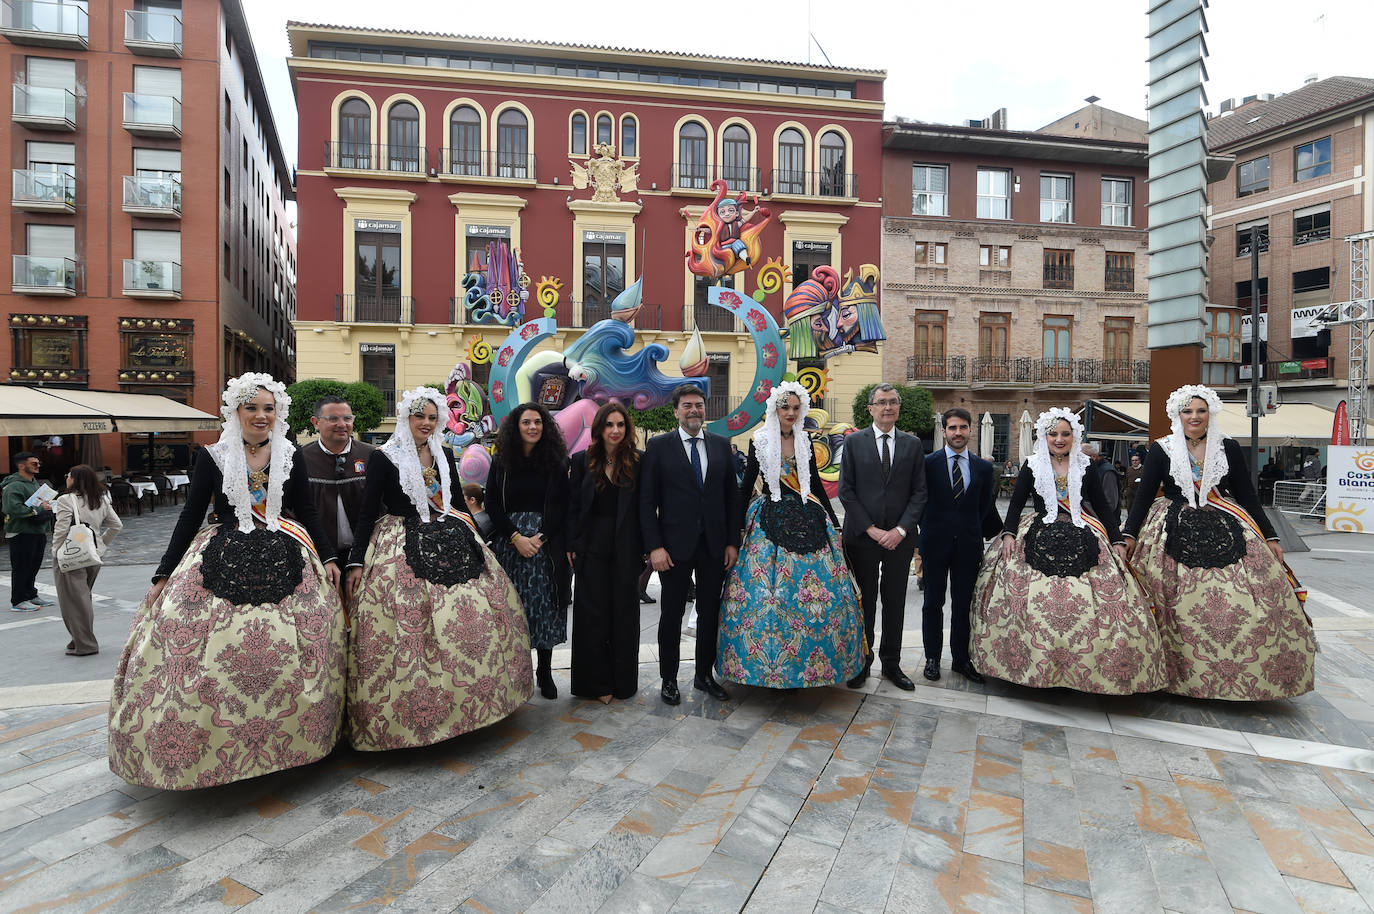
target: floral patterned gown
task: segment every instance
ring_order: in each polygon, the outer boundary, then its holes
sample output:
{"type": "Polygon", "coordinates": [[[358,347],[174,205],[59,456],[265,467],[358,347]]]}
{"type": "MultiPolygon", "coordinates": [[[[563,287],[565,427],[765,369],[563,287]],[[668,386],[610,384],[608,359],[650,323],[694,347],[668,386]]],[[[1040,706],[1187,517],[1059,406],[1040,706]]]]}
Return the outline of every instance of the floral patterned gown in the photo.
{"type": "MultiPolygon", "coordinates": [[[[719,624],[719,665],[726,680],[775,688],[826,686],[852,679],[863,666],[866,650],[862,612],[853,580],[843,557],[836,518],[822,487],[813,452],[810,456],[810,491],[802,497],[794,458],[783,458],[781,502],[772,502],[766,480],[763,493],[750,501],[743,521],[744,533],[739,559],[727,577],[719,624]]],[[[761,470],[752,444],[741,491],[751,494],[761,470]]]]}
{"type": "Polygon", "coordinates": [[[1111,549],[1112,542],[1122,542],[1114,516],[1098,487],[1085,479],[1082,492],[1084,528],[1072,525],[1067,478],[1056,478],[1058,510],[1055,522],[1045,525],[1046,505],[1034,487],[1034,473],[1027,463],[1020,471],[1002,531],[1016,536],[1011,557],[1002,558],[1000,534],[987,549],[976,584],[971,624],[971,659],[977,671],[1010,682],[1037,688],[1063,687],[1097,694],[1127,694],[1160,690],[1165,684],[1160,636],[1150,610],[1149,601],[1130,572],[1111,549]],[[1035,513],[1022,519],[1022,509],[1033,494],[1035,513]]]}

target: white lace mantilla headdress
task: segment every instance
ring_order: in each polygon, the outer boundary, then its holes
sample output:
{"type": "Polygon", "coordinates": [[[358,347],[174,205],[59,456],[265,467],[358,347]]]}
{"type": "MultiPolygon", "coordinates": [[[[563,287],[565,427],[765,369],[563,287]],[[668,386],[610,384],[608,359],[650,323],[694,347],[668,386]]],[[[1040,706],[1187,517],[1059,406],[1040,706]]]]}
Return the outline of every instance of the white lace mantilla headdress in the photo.
{"type": "Polygon", "coordinates": [[[782,459],[780,427],[777,416],[778,406],[789,396],[796,395],[800,404],[800,411],[794,429],[795,453],[799,486],[804,501],[810,490],[810,457],[806,450],[811,445],[804,429],[804,421],[809,411],[810,395],[801,384],[794,382],[782,382],[773,388],[767,401],[764,423],[753,434],[755,452],[772,501],[782,501],[781,473],[782,459]]]}
{"type": "Polygon", "coordinates": [[[449,414],[445,396],[434,387],[421,387],[404,391],[397,408],[396,427],[392,435],[380,448],[397,468],[401,487],[416,509],[422,522],[427,523],[431,520],[431,504],[423,477],[417,447],[407,419],[412,415],[421,414],[427,404],[435,404],[438,414],[434,428],[427,441],[439,475],[443,509],[446,514],[451,510],[451,483],[448,464],[442,446],[442,432],[447,427],[449,414]]]}
{"type": "Polygon", "coordinates": [[[1204,385],[1185,385],[1172,392],[1166,403],[1166,411],[1171,424],[1171,434],[1158,440],[1170,460],[1170,474],[1190,506],[1195,507],[1206,504],[1209,495],[1229,470],[1222,443],[1227,436],[1221,431],[1218,421],[1223,408],[1222,402],[1214,390],[1204,385]],[[1209,416],[1203,469],[1199,488],[1195,488],[1186,441],[1181,419],[1181,411],[1194,397],[1206,401],[1209,416]]]}
{"type": "Polygon", "coordinates": [[[254,522],[242,428],[237,411],[238,407],[248,403],[262,390],[270,392],[274,398],[276,418],[267,438],[271,448],[268,469],[267,499],[265,509],[267,530],[279,530],[284,484],[291,471],[295,447],[287,438],[287,419],[291,400],[284,385],[268,374],[250,372],[230,380],[223,393],[221,412],[224,423],[220,439],[207,449],[221,471],[223,491],[234,510],[239,531],[248,532],[254,530],[254,522]]]}
{"type": "Polygon", "coordinates": [[[1068,486],[1071,522],[1078,527],[1086,526],[1082,516],[1082,483],[1091,460],[1082,450],[1084,429],[1075,412],[1065,408],[1053,408],[1038,415],[1035,424],[1035,447],[1028,461],[1033,473],[1035,489],[1046,505],[1046,512],[1042,520],[1047,524],[1054,523],[1058,517],[1059,505],[1052,460],[1048,446],[1048,432],[1061,420],[1068,423],[1073,434],[1069,455],[1068,486]]]}

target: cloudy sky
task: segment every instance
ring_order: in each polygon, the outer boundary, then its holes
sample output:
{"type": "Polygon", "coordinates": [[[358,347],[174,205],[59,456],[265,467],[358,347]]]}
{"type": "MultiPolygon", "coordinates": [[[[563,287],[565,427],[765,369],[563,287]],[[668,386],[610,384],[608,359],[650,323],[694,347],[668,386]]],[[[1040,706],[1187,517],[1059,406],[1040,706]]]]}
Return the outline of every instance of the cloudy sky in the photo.
{"type": "MultiPolygon", "coordinates": [[[[518,0],[511,4],[390,0],[383,4],[353,0],[244,0],[284,148],[294,163],[296,146],[295,109],[286,69],[286,20],[691,52],[719,55],[823,63],[822,50],[835,65],[886,69],[886,116],[948,123],[983,117],[1004,106],[1012,129],[1033,130],[1081,106],[1086,96],[1099,95],[1102,105],[1144,117],[1147,0],[994,0],[941,4],[891,0],[812,1],[809,17],[805,0],[757,0],[732,4],[707,4],[518,0]]],[[[1374,76],[1374,62],[1366,52],[1374,26],[1374,4],[1364,0],[1213,0],[1209,12],[1209,96],[1213,111],[1222,98],[1296,89],[1309,74],[1374,76]]]]}

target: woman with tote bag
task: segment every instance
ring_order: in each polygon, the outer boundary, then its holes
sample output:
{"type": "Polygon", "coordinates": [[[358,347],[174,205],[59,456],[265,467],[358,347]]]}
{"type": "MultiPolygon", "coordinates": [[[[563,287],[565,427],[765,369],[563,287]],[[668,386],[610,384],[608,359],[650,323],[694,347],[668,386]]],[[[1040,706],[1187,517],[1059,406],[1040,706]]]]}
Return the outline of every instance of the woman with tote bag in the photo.
{"type": "Polygon", "coordinates": [[[105,485],[90,467],[85,464],[74,466],[67,475],[67,490],[53,503],[56,517],[53,537],[54,575],[61,615],[72,639],[67,645],[66,654],[70,656],[86,656],[98,653],[98,645],[93,630],[92,590],[106,549],[122,529],[122,523],[112,506],[105,485]]]}

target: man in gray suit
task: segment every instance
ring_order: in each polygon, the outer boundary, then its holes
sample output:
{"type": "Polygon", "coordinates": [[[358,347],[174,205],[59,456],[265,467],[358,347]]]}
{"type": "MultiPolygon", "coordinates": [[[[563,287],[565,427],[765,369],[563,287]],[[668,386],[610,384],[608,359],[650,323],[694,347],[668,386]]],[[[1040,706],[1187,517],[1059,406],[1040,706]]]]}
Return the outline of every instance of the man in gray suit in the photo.
{"type": "Polygon", "coordinates": [[[873,660],[877,601],[880,594],[883,608],[883,641],[878,653],[883,675],[903,690],[914,690],[914,685],[899,667],[908,574],[917,542],[917,530],[927,499],[925,464],[921,439],[894,428],[901,406],[899,394],[891,384],[882,383],[870,393],[868,409],[873,421],[871,429],[855,432],[846,439],[841,462],[839,496],[845,511],[843,538],[846,554],[860,592],[869,650],[863,670],[848,683],[850,688],[860,688],[868,677],[873,660]]]}

